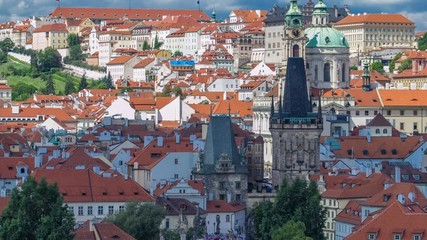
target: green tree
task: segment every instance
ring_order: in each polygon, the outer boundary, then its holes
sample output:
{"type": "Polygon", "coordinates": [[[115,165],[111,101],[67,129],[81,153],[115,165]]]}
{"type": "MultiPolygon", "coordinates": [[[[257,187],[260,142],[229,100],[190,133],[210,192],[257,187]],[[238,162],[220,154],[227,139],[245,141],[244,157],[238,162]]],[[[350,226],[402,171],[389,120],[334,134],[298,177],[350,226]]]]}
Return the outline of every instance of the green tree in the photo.
{"type": "Polygon", "coordinates": [[[286,223],[286,224],[279,228],[275,231],[274,232],[272,236],[272,240],[312,240],[312,238],[308,237],[306,237],[304,233],[306,229],[304,223],[297,221],[291,220],[286,223]]]}
{"type": "Polygon", "coordinates": [[[176,86],[172,89],[172,93],[176,96],[178,96],[183,97],[184,95],[181,88],[177,86],[176,86]]]}
{"type": "Polygon", "coordinates": [[[412,67],[412,59],[410,58],[408,58],[403,61],[402,62],[399,67],[398,69],[399,73],[403,72],[404,70],[411,69],[412,67]]]}
{"type": "Polygon", "coordinates": [[[67,95],[71,94],[75,92],[76,92],[75,86],[71,79],[67,78],[69,79],[66,79],[66,82],[64,90],[64,94],[67,95]]]}
{"type": "Polygon", "coordinates": [[[418,44],[418,49],[423,51],[427,49],[427,33],[425,33],[424,36],[417,40],[418,44]]]}
{"type": "Polygon", "coordinates": [[[86,77],[86,74],[84,73],[80,80],[79,87],[78,86],[79,91],[84,89],[87,88],[88,85],[86,77]]]}
{"type": "Polygon", "coordinates": [[[74,61],[81,61],[85,60],[85,56],[82,51],[80,45],[74,45],[70,47],[70,53],[69,60],[74,61]]]}
{"type": "Polygon", "coordinates": [[[163,88],[163,90],[161,96],[164,97],[170,97],[171,95],[172,90],[170,85],[165,85],[163,88]]]}
{"type": "Polygon", "coordinates": [[[107,77],[106,75],[103,79],[104,84],[105,83],[107,88],[113,88],[113,82],[112,77],[110,72],[108,72],[107,77]]]}
{"type": "Polygon", "coordinates": [[[5,38],[4,40],[0,41],[0,49],[2,52],[6,52],[6,53],[13,49],[15,45],[11,39],[9,38],[5,38]]]}
{"type": "Polygon", "coordinates": [[[143,50],[150,50],[151,48],[147,41],[144,41],[143,46],[143,50]]]}
{"type": "Polygon", "coordinates": [[[67,37],[67,42],[69,47],[73,46],[81,44],[80,43],[79,38],[77,34],[72,34],[74,33],[70,34],[67,37]]]}
{"type": "Polygon", "coordinates": [[[165,229],[161,231],[161,233],[164,239],[167,240],[180,240],[180,235],[177,229],[165,229]]]}
{"type": "Polygon", "coordinates": [[[31,95],[35,93],[38,89],[32,85],[27,84],[23,82],[19,82],[15,85],[12,85],[12,100],[15,101],[22,101],[26,100],[31,97],[31,95]]]}
{"type": "Polygon", "coordinates": [[[8,53],[6,52],[0,52],[0,63],[6,63],[8,60],[8,53]]]}
{"type": "Polygon", "coordinates": [[[125,207],[125,211],[117,213],[114,215],[109,216],[106,220],[113,223],[137,239],[142,240],[150,240],[159,239],[160,230],[159,229],[161,222],[165,216],[165,212],[164,208],[154,204],[150,203],[128,202],[125,207]]]}
{"type": "Polygon", "coordinates": [[[30,64],[34,71],[38,71],[39,70],[38,59],[38,54],[34,52],[32,54],[31,52],[30,59],[30,64]]]}
{"type": "Polygon", "coordinates": [[[323,231],[326,211],[322,207],[320,204],[320,195],[317,188],[317,184],[313,181],[309,183],[303,180],[297,179],[290,184],[284,181],[277,195],[274,203],[263,203],[256,206],[253,211],[254,217],[255,230],[258,238],[264,240],[271,239],[274,232],[290,220],[301,221],[306,226],[305,235],[314,239],[315,240],[324,240],[323,231]]]}
{"type": "Polygon", "coordinates": [[[38,54],[38,63],[39,69],[41,72],[45,72],[50,71],[51,68],[61,68],[62,64],[61,63],[61,57],[59,53],[54,49],[50,47],[48,47],[43,51],[38,54]]]}
{"type": "Polygon", "coordinates": [[[403,53],[401,52],[395,55],[390,63],[389,68],[389,70],[392,74],[395,69],[395,65],[397,60],[400,59],[403,53]]]}
{"type": "Polygon", "coordinates": [[[183,53],[180,51],[178,50],[174,52],[173,56],[175,57],[179,56],[183,56],[183,53]]]}
{"type": "Polygon", "coordinates": [[[377,62],[373,62],[370,67],[371,67],[371,70],[373,70],[377,71],[381,73],[385,72],[384,71],[383,67],[384,67],[382,62],[380,61],[375,61],[377,62]]]}
{"type": "Polygon", "coordinates": [[[45,83],[45,88],[44,93],[47,94],[55,94],[55,85],[51,74],[47,74],[46,76],[45,83]]]}
{"type": "Polygon", "coordinates": [[[66,206],[63,206],[63,201],[62,197],[59,193],[56,184],[50,185],[43,179],[38,183],[32,177],[28,177],[20,189],[16,188],[13,190],[9,202],[0,219],[0,238],[12,240],[27,239],[73,239],[71,232],[74,224],[73,214],[68,211],[66,206]]]}
{"type": "Polygon", "coordinates": [[[161,41],[160,43],[157,35],[155,37],[154,45],[154,49],[160,49],[160,48],[163,44],[161,41]]]}
{"type": "Polygon", "coordinates": [[[357,66],[354,65],[350,67],[350,70],[358,70],[357,66]]]}

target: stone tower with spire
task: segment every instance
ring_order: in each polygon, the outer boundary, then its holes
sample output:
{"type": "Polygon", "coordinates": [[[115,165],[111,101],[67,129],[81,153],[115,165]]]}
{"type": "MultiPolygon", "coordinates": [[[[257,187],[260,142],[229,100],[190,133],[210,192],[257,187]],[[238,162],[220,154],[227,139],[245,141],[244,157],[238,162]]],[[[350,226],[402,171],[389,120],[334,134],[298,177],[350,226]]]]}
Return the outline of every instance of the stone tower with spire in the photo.
{"type": "Polygon", "coordinates": [[[278,111],[273,106],[271,107],[270,128],[273,144],[272,148],[273,154],[273,165],[272,174],[274,187],[279,187],[284,179],[291,181],[297,178],[303,179],[307,179],[309,175],[319,173],[320,167],[320,159],[319,140],[323,129],[321,104],[319,100],[317,113],[313,111],[313,106],[308,96],[304,59],[301,57],[290,57],[287,62],[286,77],[284,96],[280,96],[278,111]]]}
{"type": "Polygon", "coordinates": [[[286,68],[288,58],[293,57],[304,57],[305,53],[305,46],[306,42],[305,29],[303,24],[304,18],[303,14],[298,6],[297,0],[290,0],[290,7],[287,13],[286,13],[284,21],[285,21],[284,34],[283,36],[284,40],[284,67],[286,68]]]}

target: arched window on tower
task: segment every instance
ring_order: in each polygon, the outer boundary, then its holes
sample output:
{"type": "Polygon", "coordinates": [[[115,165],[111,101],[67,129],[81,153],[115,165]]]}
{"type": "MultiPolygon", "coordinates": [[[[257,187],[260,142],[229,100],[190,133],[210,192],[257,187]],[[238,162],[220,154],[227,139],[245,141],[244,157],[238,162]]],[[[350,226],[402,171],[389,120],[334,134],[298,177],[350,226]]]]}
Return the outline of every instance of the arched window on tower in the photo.
{"type": "Polygon", "coordinates": [[[296,57],[300,57],[299,53],[300,49],[299,45],[295,44],[293,47],[293,55],[291,56],[296,57]]]}
{"type": "Polygon", "coordinates": [[[346,81],[346,77],[347,71],[345,63],[342,65],[342,82],[345,82],[346,81]]]}
{"type": "Polygon", "coordinates": [[[314,76],[314,80],[317,81],[318,81],[318,65],[315,65],[314,76]]]}
{"type": "Polygon", "coordinates": [[[330,82],[331,78],[330,80],[330,63],[325,63],[324,66],[324,82],[330,82]]]}

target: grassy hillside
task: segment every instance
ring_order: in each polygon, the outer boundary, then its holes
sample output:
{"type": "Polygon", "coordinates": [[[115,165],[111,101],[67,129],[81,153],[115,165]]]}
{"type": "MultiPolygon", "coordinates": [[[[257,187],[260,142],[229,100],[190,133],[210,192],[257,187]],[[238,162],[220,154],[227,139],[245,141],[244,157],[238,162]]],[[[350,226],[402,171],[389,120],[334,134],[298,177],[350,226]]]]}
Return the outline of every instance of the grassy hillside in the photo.
{"type": "MultiPolygon", "coordinates": [[[[26,84],[31,85],[38,89],[39,93],[45,86],[45,82],[39,77],[33,78],[30,65],[25,63],[19,62],[13,62],[11,61],[0,65],[0,73],[2,76],[6,76],[8,83],[13,89],[17,84],[21,82],[26,84]],[[11,69],[17,69],[14,71],[11,69]]],[[[59,94],[64,92],[65,85],[67,76],[72,79],[76,87],[78,86],[80,79],[60,71],[52,75],[54,81],[56,93],[59,94]]]]}

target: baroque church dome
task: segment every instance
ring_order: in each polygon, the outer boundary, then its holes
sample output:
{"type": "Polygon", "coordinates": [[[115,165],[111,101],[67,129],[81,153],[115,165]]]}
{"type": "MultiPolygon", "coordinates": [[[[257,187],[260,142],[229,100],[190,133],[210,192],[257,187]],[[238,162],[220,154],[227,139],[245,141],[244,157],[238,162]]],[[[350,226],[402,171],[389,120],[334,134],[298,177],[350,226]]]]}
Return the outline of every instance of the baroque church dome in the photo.
{"type": "Polygon", "coordinates": [[[329,15],[326,4],[324,4],[323,0],[319,0],[319,2],[315,5],[313,15],[313,26],[306,29],[305,32],[308,39],[306,46],[306,48],[349,48],[348,42],[343,33],[329,26],[329,15]]]}

